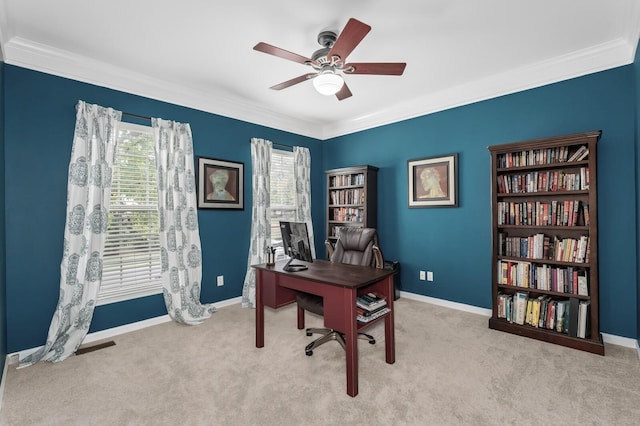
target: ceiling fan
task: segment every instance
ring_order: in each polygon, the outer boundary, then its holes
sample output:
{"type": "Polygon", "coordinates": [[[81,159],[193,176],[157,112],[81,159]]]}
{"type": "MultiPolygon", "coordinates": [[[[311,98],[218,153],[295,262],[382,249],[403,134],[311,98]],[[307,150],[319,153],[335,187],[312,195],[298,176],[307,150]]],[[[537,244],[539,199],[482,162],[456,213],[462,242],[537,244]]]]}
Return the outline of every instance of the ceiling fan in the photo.
{"type": "Polygon", "coordinates": [[[310,66],[316,71],[302,75],[271,87],[274,90],[280,90],[311,79],[317,91],[325,95],[336,95],[338,100],[343,100],[353,95],[340,74],[398,75],[402,75],[407,63],[347,63],[346,58],[370,31],[371,27],[351,17],[339,36],[334,31],[324,31],[319,34],[317,40],[322,47],[309,58],[288,51],[263,42],[256,44],[253,49],[265,53],[306,65],[310,66]]]}

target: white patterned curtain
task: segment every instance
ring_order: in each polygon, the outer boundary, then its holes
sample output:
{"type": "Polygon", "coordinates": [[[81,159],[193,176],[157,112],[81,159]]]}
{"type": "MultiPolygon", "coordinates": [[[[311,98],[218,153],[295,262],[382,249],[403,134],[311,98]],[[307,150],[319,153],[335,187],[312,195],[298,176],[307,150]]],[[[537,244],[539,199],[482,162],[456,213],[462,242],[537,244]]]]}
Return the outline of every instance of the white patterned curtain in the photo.
{"type": "Polygon", "coordinates": [[[20,367],[31,365],[41,360],[56,362],[64,360],[76,351],[88,332],[102,278],[102,260],[107,228],[111,178],[117,135],[117,126],[121,118],[121,112],[108,108],[79,101],[77,105],[76,123],[68,175],[67,210],[61,271],[59,300],[51,322],[46,343],[43,347],[20,361],[20,367]]]}
{"type": "Polygon", "coordinates": [[[195,325],[210,317],[216,309],[210,304],[200,304],[202,269],[202,257],[197,215],[197,204],[195,188],[194,160],[192,136],[190,126],[186,124],[154,118],[152,122],[154,136],[158,182],[158,199],[163,291],[165,304],[170,317],[176,322],[189,325],[195,325]]]}
{"type": "Polygon", "coordinates": [[[242,307],[255,308],[255,270],[250,265],[266,263],[266,248],[271,245],[270,208],[270,176],[272,143],[267,140],[252,138],[251,143],[252,171],[252,194],[253,198],[251,236],[247,265],[247,269],[243,287],[242,300],[242,307]]]}
{"type": "Polygon", "coordinates": [[[313,259],[316,259],[315,246],[313,232],[313,224],[311,214],[311,183],[310,179],[311,163],[311,158],[309,149],[304,147],[293,146],[294,162],[294,174],[296,194],[296,201],[297,207],[296,216],[296,220],[300,222],[305,222],[307,225],[313,259]]]}

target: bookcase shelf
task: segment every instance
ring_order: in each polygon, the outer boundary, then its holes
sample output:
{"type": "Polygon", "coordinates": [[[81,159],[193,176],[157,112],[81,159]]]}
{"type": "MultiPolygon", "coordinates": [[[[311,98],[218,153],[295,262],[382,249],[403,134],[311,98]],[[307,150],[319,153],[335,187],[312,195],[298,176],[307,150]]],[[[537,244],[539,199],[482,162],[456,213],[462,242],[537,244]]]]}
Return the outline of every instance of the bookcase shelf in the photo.
{"type": "Polygon", "coordinates": [[[344,226],[363,227],[376,227],[377,217],[377,167],[367,165],[328,170],[325,172],[327,179],[326,239],[334,243],[337,238],[337,229],[344,226]]]}
{"type": "Polygon", "coordinates": [[[491,155],[492,183],[492,316],[489,321],[490,328],[598,354],[604,355],[604,347],[599,327],[599,302],[596,161],[596,148],[601,132],[595,131],[488,147],[491,155]]]}

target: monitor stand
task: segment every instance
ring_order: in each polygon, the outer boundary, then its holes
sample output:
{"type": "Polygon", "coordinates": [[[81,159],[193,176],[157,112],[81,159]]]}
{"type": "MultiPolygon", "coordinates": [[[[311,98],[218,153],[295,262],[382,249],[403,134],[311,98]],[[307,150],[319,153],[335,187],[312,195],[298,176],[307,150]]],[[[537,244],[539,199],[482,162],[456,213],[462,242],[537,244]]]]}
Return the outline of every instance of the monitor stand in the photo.
{"type": "Polygon", "coordinates": [[[292,256],[287,263],[283,266],[283,270],[287,272],[296,272],[306,270],[309,268],[305,265],[299,264],[291,264],[291,263],[294,259],[292,256]]]}

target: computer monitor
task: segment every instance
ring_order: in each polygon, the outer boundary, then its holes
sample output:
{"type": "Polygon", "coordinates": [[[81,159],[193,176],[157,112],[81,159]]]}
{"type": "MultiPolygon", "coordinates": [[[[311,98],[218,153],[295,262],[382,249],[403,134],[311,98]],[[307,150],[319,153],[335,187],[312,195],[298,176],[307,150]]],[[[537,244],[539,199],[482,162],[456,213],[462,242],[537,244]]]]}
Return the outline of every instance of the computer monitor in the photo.
{"type": "Polygon", "coordinates": [[[308,231],[306,223],[298,222],[280,221],[280,227],[285,253],[290,256],[290,260],[284,265],[283,270],[290,272],[305,270],[308,268],[306,265],[290,263],[295,259],[306,262],[312,263],[313,261],[308,231]]]}

